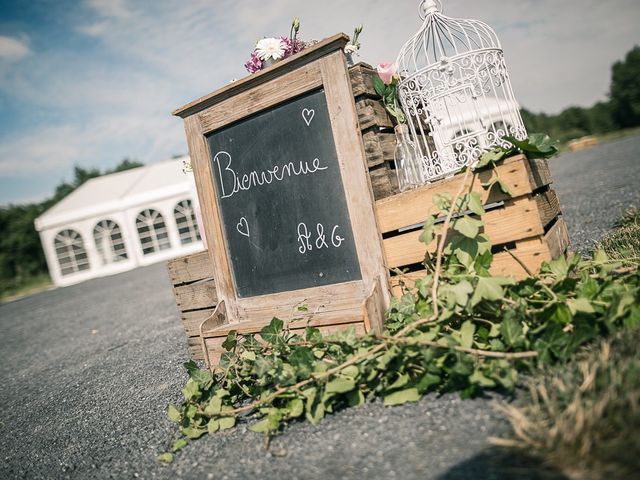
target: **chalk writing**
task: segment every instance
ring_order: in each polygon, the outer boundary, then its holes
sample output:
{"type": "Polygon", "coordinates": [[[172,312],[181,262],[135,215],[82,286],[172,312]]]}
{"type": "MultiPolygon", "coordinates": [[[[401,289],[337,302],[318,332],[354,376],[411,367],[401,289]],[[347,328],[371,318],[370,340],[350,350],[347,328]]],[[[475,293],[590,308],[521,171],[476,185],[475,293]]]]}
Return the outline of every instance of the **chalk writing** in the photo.
{"type": "MultiPolygon", "coordinates": [[[[297,225],[298,245],[298,250],[300,254],[305,254],[313,250],[314,243],[317,250],[330,247],[327,241],[325,231],[324,225],[320,223],[316,224],[316,233],[315,238],[312,243],[313,233],[309,231],[308,226],[303,221],[297,225]]],[[[340,227],[339,225],[335,225],[332,229],[330,238],[331,246],[338,249],[346,239],[336,233],[340,227]]]]}
{"type": "Polygon", "coordinates": [[[241,217],[240,221],[237,223],[236,228],[239,233],[247,237],[250,237],[248,222],[246,218],[247,217],[241,217]]]}
{"type": "Polygon", "coordinates": [[[320,162],[319,158],[314,158],[309,166],[309,161],[288,162],[281,166],[277,165],[263,171],[253,170],[248,173],[238,174],[232,167],[232,158],[230,154],[222,150],[216,154],[213,160],[217,171],[221,193],[221,198],[228,198],[241,191],[248,191],[253,187],[261,186],[265,184],[271,184],[274,180],[281,181],[286,177],[291,177],[307,175],[326,170],[329,166],[322,166],[320,162]]]}
{"type": "Polygon", "coordinates": [[[313,109],[304,108],[302,111],[302,116],[308,128],[310,124],[313,119],[315,115],[315,110],[313,109]]]}

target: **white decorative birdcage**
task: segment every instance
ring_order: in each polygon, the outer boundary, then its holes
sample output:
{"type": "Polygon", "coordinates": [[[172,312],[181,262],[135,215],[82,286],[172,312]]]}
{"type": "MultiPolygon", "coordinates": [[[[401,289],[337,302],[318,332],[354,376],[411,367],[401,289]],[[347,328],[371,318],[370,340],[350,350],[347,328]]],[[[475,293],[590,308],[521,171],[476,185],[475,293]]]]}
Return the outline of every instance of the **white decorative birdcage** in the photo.
{"type": "Polygon", "coordinates": [[[398,94],[412,136],[420,150],[425,181],[432,181],[451,175],[465,166],[474,164],[484,150],[497,146],[510,146],[503,137],[509,135],[523,140],[527,135],[512,88],[500,43],[493,29],[484,23],[476,20],[456,19],[444,15],[440,0],[422,0],[419,7],[422,27],[402,48],[396,61],[399,76],[398,94]]]}

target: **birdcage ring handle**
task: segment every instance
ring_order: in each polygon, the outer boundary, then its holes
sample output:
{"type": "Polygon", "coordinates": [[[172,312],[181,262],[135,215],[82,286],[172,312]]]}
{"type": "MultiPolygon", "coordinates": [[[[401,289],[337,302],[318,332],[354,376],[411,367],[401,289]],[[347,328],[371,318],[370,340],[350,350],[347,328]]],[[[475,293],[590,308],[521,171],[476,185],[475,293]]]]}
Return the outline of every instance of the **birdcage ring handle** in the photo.
{"type": "Polygon", "coordinates": [[[421,19],[424,20],[428,14],[436,11],[442,13],[443,9],[441,0],[422,0],[419,6],[419,14],[421,19]]]}

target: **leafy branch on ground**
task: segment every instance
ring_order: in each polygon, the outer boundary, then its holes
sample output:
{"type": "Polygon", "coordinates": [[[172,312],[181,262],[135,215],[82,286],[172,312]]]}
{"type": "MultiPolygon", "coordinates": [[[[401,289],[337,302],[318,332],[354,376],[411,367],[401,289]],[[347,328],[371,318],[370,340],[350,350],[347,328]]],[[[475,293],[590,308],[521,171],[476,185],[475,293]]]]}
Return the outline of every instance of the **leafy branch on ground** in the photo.
{"type": "MultiPolygon", "coordinates": [[[[517,282],[511,277],[491,276],[492,248],[479,217],[484,211],[479,193],[465,191],[470,173],[467,169],[460,192],[453,196],[439,195],[433,200],[440,211],[426,220],[420,239],[426,245],[437,244],[436,252],[425,256],[426,275],[414,282],[407,282],[403,296],[392,300],[383,335],[357,336],[352,329],[325,336],[314,326],[307,326],[302,334],[292,332],[290,327],[300,325],[275,318],[256,335],[241,335],[231,331],[223,346],[226,350],[216,371],[201,370],[193,361],[185,364],[190,377],[183,390],[184,402],[180,407],[169,405],[168,417],[178,424],[182,435],[159,460],[167,462],[190,440],[234,427],[239,418],[247,418],[251,431],[272,435],[294,420],[305,419],[314,425],[329,413],[380,398],[388,406],[417,401],[426,393],[460,391],[463,397],[475,396],[485,389],[514,390],[520,373],[566,361],[585,343],[628,326],[640,324],[640,278],[637,259],[612,260],[601,250],[588,260],[575,256],[561,257],[543,266],[539,275],[517,282]]],[[[531,137],[512,149],[496,149],[483,155],[478,168],[486,168],[517,150],[531,156],[546,156],[556,152],[545,136],[531,137]]]]}

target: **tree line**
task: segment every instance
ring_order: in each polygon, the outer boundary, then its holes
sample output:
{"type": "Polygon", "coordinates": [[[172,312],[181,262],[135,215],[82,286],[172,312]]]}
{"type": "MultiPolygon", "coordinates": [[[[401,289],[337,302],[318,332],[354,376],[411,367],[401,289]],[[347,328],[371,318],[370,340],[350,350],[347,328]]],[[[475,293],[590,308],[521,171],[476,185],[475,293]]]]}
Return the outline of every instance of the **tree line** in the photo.
{"type": "Polygon", "coordinates": [[[64,181],[56,187],[53,195],[44,201],[18,205],[0,206],[0,212],[0,266],[0,296],[10,293],[20,288],[33,278],[48,272],[45,258],[39,236],[34,226],[35,219],[90,179],[105,175],[143,166],[143,163],[125,158],[115,168],[102,171],[96,168],[85,169],[79,166],[74,167],[73,179],[69,182],[64,181]]]}
{"type": "Polygon", "coordinates": [[[528,131],[548,133],[551,137],[556,138],[563,142],[589,135],[598,135],[622,129],[640,126],[640,46],[635,46],[622,61],[615,63],[612,68],[609,100],[599,102],[589,108],[577,107],[570,107],[555,115],[550,115],[543,113],[534,113],[526,109],[521,110],[522,117],[528,131]]]}

